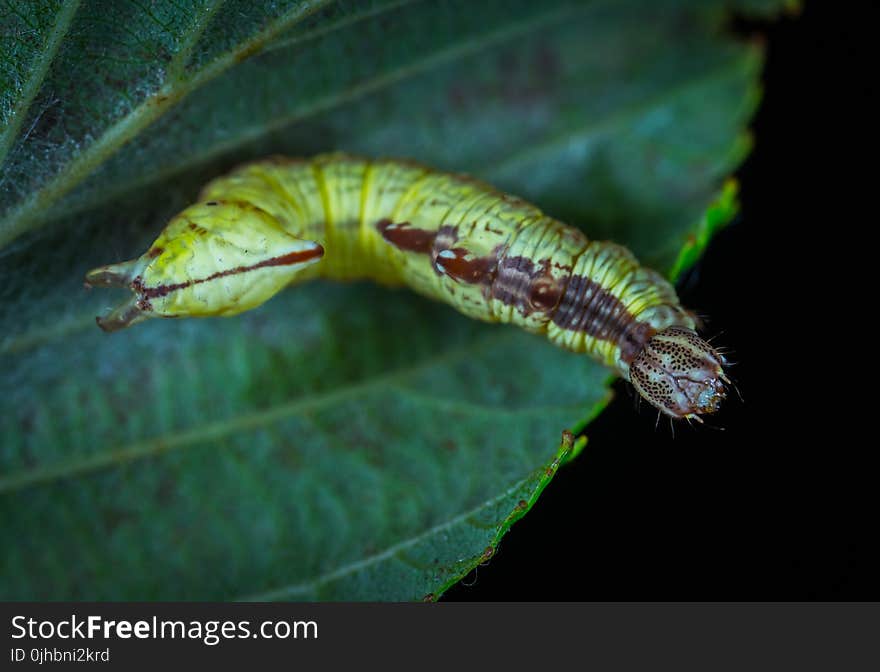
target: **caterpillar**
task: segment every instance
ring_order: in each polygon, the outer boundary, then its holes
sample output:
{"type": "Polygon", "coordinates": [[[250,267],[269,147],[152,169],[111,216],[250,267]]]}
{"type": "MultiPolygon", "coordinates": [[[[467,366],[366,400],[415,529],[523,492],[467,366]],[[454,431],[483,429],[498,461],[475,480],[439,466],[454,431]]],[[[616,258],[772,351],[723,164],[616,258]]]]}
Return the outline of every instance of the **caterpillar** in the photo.
{"type": "Polygon", "coordinates": [[[145,253],[136,259],[92,269],[85,278],[88,286],[130,287],[132,297],[96,323],[106,331],[116,331],[151,317],[230,316],[257,307],[286,286],[321,277],[340,280],[365,278],[389,285],[405,285],[422,294],[447,303],[471,318],[514,325],[545,336],[558,347],[593,356],[631,382],[642,398],[671,418],[696,419],[716,411],[726,395],[725,359],[696,333],[694,316],[681,306],[672,286],[660,274],[639,265],[630,251],[615,243],[589,240],[581,231],[545,215],[537,207],[465,175],[440,172],[414,162],[388,159],[372,160],[341,154],[326,154],[309,160],[275,157],[244,165],[204,186],[197,202],[175,216],[145,253]]]}

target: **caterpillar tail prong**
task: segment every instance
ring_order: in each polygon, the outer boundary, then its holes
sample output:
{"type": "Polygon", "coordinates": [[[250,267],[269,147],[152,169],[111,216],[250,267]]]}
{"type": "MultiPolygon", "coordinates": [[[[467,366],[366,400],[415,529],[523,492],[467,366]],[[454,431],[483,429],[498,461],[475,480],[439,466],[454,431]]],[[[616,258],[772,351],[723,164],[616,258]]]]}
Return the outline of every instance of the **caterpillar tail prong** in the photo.
{"type": "MultiPolygon", "coordinates": [[[[89,288],[97,287],[106,288],[128,288],[134,290],[133,283],[135,279],[143,269],[144,265],[139,259],[103,266],[90,270],[85,277],[85,285],[89,288]]],[[[127,300],[118,306],[105,316],[96,316],[96,322],[101,329],[106,332],[117,331],[148,318],[139,304],[139,299],[136,293],[127,300]]]]}
{"type": "Polygon", "coordinates": [[[256,307],[282,289],[304,268],[320,260],[325,252],[320,244],[291,234],[270,214],[249,204],[238,201],[211,201],[193,205],[178,214],[144,254],[134,260],[98,267],[88,272],[84,281],[90,287],[124,287],[132,290],[133,296],[106,316],[97,318],[98,325],[105,331],[116,331],[151,317],[184,317],[231,316],[256,307]]]}

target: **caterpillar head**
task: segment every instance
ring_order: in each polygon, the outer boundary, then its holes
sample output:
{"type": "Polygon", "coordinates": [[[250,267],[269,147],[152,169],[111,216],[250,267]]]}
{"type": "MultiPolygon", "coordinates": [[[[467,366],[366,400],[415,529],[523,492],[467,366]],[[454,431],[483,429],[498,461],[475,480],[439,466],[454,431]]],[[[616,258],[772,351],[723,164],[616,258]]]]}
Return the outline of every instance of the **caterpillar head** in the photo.
{"type": "Polygon", "coordinates": [[[639,394],[664,413],[674,418],[699,419],[699,415],[715,412],[726,396],[725,383],[731,383],[723,371],[724,359],[711,345],[702,339],[691,329],[673,326],[656,333],[645,345],[643,349],[630,366],[630,379],[639,394]]]}
{"type": "Polygon", "coordinates": [[[209,201],[191,206],[175,217],[146,252],[136,259],[93,269],[86,276],[87,286],[128,287],[134,295],[104,318],[97,318],[98,325],[106,331],[115,331],[152,316],[168,317],[233,315],[260,305],[289,283],[298,272],[319,260],[324,250],[318,243],[297,238],[285,231],[276,218],[255,206],[239,201],[209,201]]]}

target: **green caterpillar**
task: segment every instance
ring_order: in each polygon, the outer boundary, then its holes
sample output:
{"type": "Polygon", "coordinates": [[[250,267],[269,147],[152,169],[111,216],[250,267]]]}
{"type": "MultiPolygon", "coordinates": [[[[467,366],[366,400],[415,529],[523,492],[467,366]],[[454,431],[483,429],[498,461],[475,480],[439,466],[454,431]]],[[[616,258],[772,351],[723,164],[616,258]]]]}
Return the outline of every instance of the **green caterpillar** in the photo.
{"type": "Polygon", "coordinates": [[[725,394],[724,358],[696,334],[693,316],[682,308],[672,286],[657,273],[640,266],[628,250],[614,243],[591,241],[577,229],[550,218],[534,206],[466,176],[443,173],[409,161],[372,160],[333,153],[309,160],[274,158],[248,164],[207,184],[196,203],[173,218],[149,249],[138,259],[97,268],[87,273],[87,283],[94,286],[127,286],[134,292],[131,299],[97,322],[105,331],[115,331],[150,317],[234,315],[260,305],[286,286],[318,277],[338,279],[368,278],[386,284],[403,284],[479,320],[512,324],[545,336],[560,347],[594,356],[629,380],[646,400],[670,417],[692,419],[716,411],[725,394]]]}

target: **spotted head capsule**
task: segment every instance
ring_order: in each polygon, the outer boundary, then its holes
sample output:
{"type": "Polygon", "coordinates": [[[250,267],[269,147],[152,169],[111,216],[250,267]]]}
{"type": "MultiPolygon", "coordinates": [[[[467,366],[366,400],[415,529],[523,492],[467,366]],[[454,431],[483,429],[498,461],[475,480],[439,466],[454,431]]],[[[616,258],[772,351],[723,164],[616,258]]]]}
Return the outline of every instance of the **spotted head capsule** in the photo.
{"type": "Polygon", "coordinates": [[[659,332],[649,339],[630,367],[630,379],[638,392],[662,412],[674,418],[700,420],[700,415],[714,413],[726,396],[725,384],[731,384],[723,370],[724,358],[708,343],[690,329],[682,327],[669,327],[659,332]]]}

